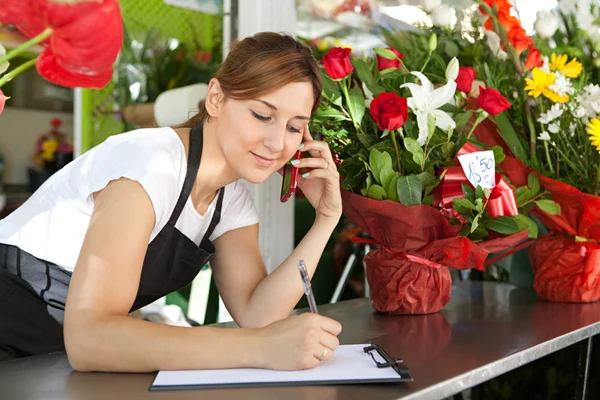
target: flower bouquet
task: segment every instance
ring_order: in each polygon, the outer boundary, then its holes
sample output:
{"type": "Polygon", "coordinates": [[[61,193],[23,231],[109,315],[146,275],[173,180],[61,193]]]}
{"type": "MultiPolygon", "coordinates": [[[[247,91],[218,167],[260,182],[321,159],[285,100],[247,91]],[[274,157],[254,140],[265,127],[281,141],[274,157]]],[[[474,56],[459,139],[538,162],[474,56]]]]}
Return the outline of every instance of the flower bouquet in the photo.
{"type": "MultiPolygon", "coordinates": [[[[39,74],[46,79],[56,84],[69,87],[101,88],[112,79],[113,71],[112,66],[116,59],[121,46],[123,34],[121,15],[118,0],[0,0],[0,24],[13,26],[29,39],[20,46],[8,52],[0,45],[0,88],[6,83],[22,72],[35,65],[39,74]],[[45,50],[39,55],[10,70],[9,62],[37,44],[44,46],[45,50]]],[[[0,114],[7,99],[0,89],[0,114]]]]}
{"type": "MultiPolygon", "coordinates": [[[[367,278],[370,286],[373,306],[378,311],[391,314],[423,314],[435,312],[444,307],[450,299],[451,283],[449,267],[460,269],[485,268],[487,254],[507,251],[537,233],[529,227],[536,224],[519,211],[514,189],[496,170],[495,165],[505,157],[500,146],[478,148],[470,142],[477,126],[491,115],[503,113],[511,104],[492,88],[482,88],[477,105],[468,105],[464,92],[457,90],[459,81],[462,88],[471,87],[471,71],[460,67],[456,58],[446,64],[434,55],[438,38],[433,34],[428,43],[429,57],[422,62],[420,70],[408,71],[403,62],[404,56],[393,48],[375,49],[376,57],[350,59],[350,49],[333,48],[323,57],[324,79],[323,100],[313,120],[313,131],[321,132],[339,160],[344,212],[349,219],[368,233],[379,246],[365,256],[367,278]]],[[[536,190],[537,180],[532,174],[530,190],[536,190]]]]}
{"type": "MultiPolygon", "coordinates": [[[[579,61],[565,54],[553,53],[543,56],[537,48],[547,49],[551,47],[540,36],[536,44],[530,36],[513,44],[508,33],[521,29],[519,20],[510,16],[510,3],[498,0],[477,0],[483,13],[489,18],[488,29],[493,29],[500,38],[513,66],[514,74],[501,78],[486,64],[481,70],[487,81],[502,79],[502,92],[512,94],[521,107],[512,107],[504,118],[497,120],[497,126],[481,124],[474,135],[486,143],[502,145],[509,155],[500,166],[512,183],[518,185],[527,181],[527,176],[533,172],[539,179],[541,190],[550,194],[555,203],[539,203],[530,211],[550,229],[551,233],[535,242],[530,251],[530,258],[535,275],[534,288],[541,298],[553,301],[572,302],[586,302],[600,300],[600,286],[597,279],[600,274],[599,250],[600,230],[600,129],[600,87],[590,82],[589,76],[579,61]],[[526,59],[522,54],[527,49],[526,59]]],[[[534,198],[533,192],[517,191],[517,198],[534,198]]]]}

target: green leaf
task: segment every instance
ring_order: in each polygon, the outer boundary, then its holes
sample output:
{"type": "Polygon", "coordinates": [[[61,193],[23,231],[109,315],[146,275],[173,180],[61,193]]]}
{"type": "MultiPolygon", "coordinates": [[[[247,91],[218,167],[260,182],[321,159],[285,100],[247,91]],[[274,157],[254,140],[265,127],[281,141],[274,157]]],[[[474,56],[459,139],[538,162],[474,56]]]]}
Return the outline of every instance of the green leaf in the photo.
{"type": "Polygon", "coordinates": [[[334,104],[336,100],[339,99],[341,105],[341,94],[339,84],[330,78],[325,74],[322,74],[323,78],[323,92],[326,98],[330,99],[334,104]]]}
{"type": "Polygon", "coordinates": [[[439,110],[449,113],[463,113],[463,109],[452,104],[448,103],[439,107],[439,110]]]}
{"type": "Polygon", "coordinates": [[[385,48],[375,48],[373,49],[376,54],[382,57],[387,59],[394,60],[398,58],[396,54],[390,50],[389,50],[385,48]]]}
{"type": "Polygon", "coordinates": [[[422,194],[422,188],[420,180],[418,179],[416,175],[409,175],[407,176],[399,176],[397,183],[397,190],[399,201],[403,204],[409,206],[421,204],[422,194]]]}
{"type": "Polygon", "coordinates": [[[493,152],[496,165],[500,164],[503,160],[504,162],[505,156],[504,151],[501,146],[492,146],[492,148],[491,148],[493,152]]]}
{"type": "Polygon", "coordinates": [[[425,186],[424,196],[428,196],[440,183],[443,179],[447,171],[448,170],[444,170],[434,181],[425,186]]]}
{"type": "Polygon", "coordinates": [[[471,185],[469,184],[464,183],[461,185],[463,193],[467,199],[474,200],[476,196],[475,197],[475,193],[471,185]]]}
{"type": "Polygon", "coordinates": [[[415,139],[409,137],[405,137],[403,141],[406,148],[412,155],[414,162],[418,165],[422,167],[424,164],[424,155],[422,147],[418,143],[415,139]]]}
{"type": "Polygon", "coordinates": [[[515,195],[517,203],[519,206],[530,200],[533,197],[529,188],[525,186],[523,186],[518,188],[515,191],[515,195]]]}
{"type": "Polygon", "coordinates": [[[523,214],[517,214],[514,218],[519,226],[520,230],[528,229],[528,237],[533,239],[537,238],[539,229],[537,224],[530,218],[523,214]]]}
{"type": "Polygon", "coordinates": [[[497,114],[494,118],[503,139],[504,139],[512,153],[518,159],[527,164],[529,161],[529,155],[527,149],[520,136],[516,132],[506,112],[497,114]]]}
{"type": "Polygon", "coordinates": [[[435,131],[436,125],[436,119],[435,117],[431,112],[428,116],[427,120],[428,122],[428,140],[430,140],[433,135],[435,131]]]}
{"type": "Polygon", "coordinates": [[[447,56],[451,58],[454,57],[458,57],[460,53],[460,49],[459,46],[453,41],[449,40],[445,42],[444,50],[447,56]]]}
{"type": "Polygon", "coordinates": [[[530,173],[528,177],[528,185],[531,192],[531,196],[534,197],[539,193],[540,189],[540,183],[539,179],[535,174],[531,173],[530,173]]]}
{"type": "Polygon", "coordinates": [[[369,159],[369,166],[371,170],[376,181],[380,183],[381,182],[380,173],[384,167],[384,158],[383,153],[374,148],[371,148],[369,159]]]}
{"type": "Polygon", "coordinates": [[[388,186],[387,189],[388,198],[391,200],[398,202],[399,200],[397,188],[397,182],[399,178],[399,174],[395,174],[390,181],[388,186]]]}
{"type": "Polygon", "coordinates": [[[453,201],[453,207],[457,209],[461,214],[463,212],[459,211],[457,207],[468,210],[476,210],[476,206],[469,200],[465,198],[462,199],[458,198],[454,198],[453,201]]]}
{"type": "Polygon", "coordinates": [[[356,59],[352,61],[356,71],[359,79],[367,85],[367,87],[375,84],[375,80],[370,66],[365,60],[361,59],[356,59]]]}
{"type": "Polygon", "coordinates": [[[423,172],[415,176],[420,180],[422,187],[426,187],[436,181],[436,177],[432,174],[428,172],[423,172]]]}
{"type": "Polygon", "coordinates": [[[356,125],[360,126],[363,117],[365,113],[365,109],[364,96],[361,90],[358,86],[355,86],[349,90],[349,101],[348,108],[351,116],[356,125]]]}
{"type": "Polygon", "coordinates": [[[538,200],[534,202],[541,210],[551,215],[556,215],[560,214],[561,210],[560,205],[557,203],[551,200],[538,200]]]}
{"type": "Polygon", "coordinates": [[[472,229],[469,235],[470,238],[474,240],[482,240],[486,239],[489,235],[487,230],[480,224],[479,223],[476,229],[472,229]]]}
{"type": "Polygon", "coordinates": [[[460,114],[455,115],[453,118],[455,121],[457,129],[458,128],[462,127],[469,122],[473,114],[473,111],[462,112],[461,110],[460,114]]]}
{"type": "Polygon", "coordinates": [[[482,198],[476,198],[475,201],[475,205],[476,209],[479,213],[483,213],[483,211],[485,206],[482,198]]]}
{"type": "MultiPolygon", "coordinates": [[[[396,174],[391,165],[385,165],[383,169],[380,172],[381,184],[383,188],[388,188],[389,183],[396,174]]],[[[387,154],[389,153],[385,153],[383,154],[387,154]]],[[[390,160],[391,162],[391,157],[390,160]]]]}
{"type": "Polygon", "coordinates": [[[477,229],[479,225],[479,221],[481,217],[481,214],[477,214],[471,223],[471,226],[470,233],[472,233],[477,229]]]}
{"type": "Polygon", "coordinates": [[[423,199],[422,204],[432,206],[435,199],[433,195],[426,195],[423,199]]]}
{"type": "Polygon", "coordinates": [[[475,198],[480,199],[482,199],[484,196],[484,191],[482,186],[478,185],[475,192],[475,198]]]}
{"type": "Polygon", "coordinates": [[[326,107],[321,107],[316,111],[315,116],[317,118],[323,118],[339,120],[349,120],[341,111],[331,107],[325,106],[326,107]]]}
{"type": "Polygon", "coordinates": [[[445,143],[441,146],[442,152],[445,157],[449,157],[451,154],[455,146],[455,143],[453,142],[449,142],[445,143]]]}
{"type": "Polygon", "coordinates": [[[514,217],[510,216],[498,216],[500,217],[488,218],[484,223],[485,227],[496,232],[507,235],[513,234],[518,232],[521,230],[517,222],[514,217]]]}
{"type": "Polygon", "coordinates": [[[369,187],[368,192],[368,197],[377,200],[382,200],[387,198],[387,195],[385,191],[381,186],[377,185],[373,185],[369,187]]]}

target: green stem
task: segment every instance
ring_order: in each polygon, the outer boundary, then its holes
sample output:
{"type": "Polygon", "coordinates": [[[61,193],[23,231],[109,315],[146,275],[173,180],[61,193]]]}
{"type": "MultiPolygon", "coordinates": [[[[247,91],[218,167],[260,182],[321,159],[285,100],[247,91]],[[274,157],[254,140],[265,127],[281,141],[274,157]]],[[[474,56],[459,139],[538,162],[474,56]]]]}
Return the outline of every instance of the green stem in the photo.
{"type": "Polygon", "coordinates": [[[433,52],[429,52],[429,53],[420,71],[422,74],[424,70],[428,64],[431,58],[433,52]]]}
{"type": "Polygon", "coordinates": [[[401,175],[403,173],[400,161],[400,154],[396,139],[396,135],[395,130],[390,131],[390,132],[393,144],[397,159],[397,163],[398,171],[401,175]]]}
{"type": "Polygon", "coordinates": [[[472,127],[466,138],[467,140],[468,141],[476,128],[483,120],[489,116],[489,114],[482,112],[480,112],[477,117],[477,118],[472,127]]]}
{"type": "Polygon", "coordinates": [[[600,190],[600,165],[598,165],[596,169],[595,186],[594,190],[594,194],[597,195],[600,190]]]}
{"type": "Polygon", "coordinates": [[[530,132],[530,138],[529,142],[530,146],[530,159],[533,164],[536,159],[536,139],[537,141],[536,131],[531,112],[530,106],[526,100],[525,105],[525,112],[530,132]]]}
{"type": "Polygon", "coordinates": [[[554,169],[552,165],[552,161],[550,155],[547,141],[544,141],[544,146],[547,160],[546,160],[550,171],[553,176],[554,173],[554,169]]]}
{"type": "Polygon", "coordinates": [[[27,50],[31,47],[43,41],[47,38],[52,34],[53,30],[52,28],[46,28],[44,31],[35,37],[27,41],[21,45],[7,53],[7,54],[0,58],[0,66],[5,62],[9,61],[27,50]]]}
{"type": "Polygon", "coordinates": [[[4,75],[0,78],[0,87],[1,87],[5,84],[11,80],[16,76],[22,72],[35,65],[36,61],[37,61],[37,57],[36,57],[20,65],[16,68],[15,68],[8,73],[4,75]]]}

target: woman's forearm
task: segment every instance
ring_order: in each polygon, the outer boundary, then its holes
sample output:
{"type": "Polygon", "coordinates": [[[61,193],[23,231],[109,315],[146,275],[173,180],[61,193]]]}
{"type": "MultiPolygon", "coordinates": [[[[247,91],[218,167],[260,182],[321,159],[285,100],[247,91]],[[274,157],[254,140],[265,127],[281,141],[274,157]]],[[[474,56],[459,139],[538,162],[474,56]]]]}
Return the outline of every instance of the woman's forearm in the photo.
{"type": "Polygon", "coordinates": [[[297,262],[300,258],[305,261],[309,275],[312,278],[328,241],[340,218],[317,217],[312,227],[295,249],[285,261],[261,282],[254,291],[249,302],[247,320],[252,321],[252,326],[264,326],[277,320],[287,318],[304,293],[303,286],[297,266],[297,262]]]}
{"type": "Polygon", "coordinates": [[[124,316],[84,316],[79,312],[70,322],[67,317],[65,328],[65,342],[70,363],[73,368],[80,371],[149,372],[160,370],[187,369],[208,369],[254,367],[260,365],[260,354],[257,350],[257,338],[253,329],[234,329],[210,327],[200,327],[194,328],[169,326],[124,316]]]}

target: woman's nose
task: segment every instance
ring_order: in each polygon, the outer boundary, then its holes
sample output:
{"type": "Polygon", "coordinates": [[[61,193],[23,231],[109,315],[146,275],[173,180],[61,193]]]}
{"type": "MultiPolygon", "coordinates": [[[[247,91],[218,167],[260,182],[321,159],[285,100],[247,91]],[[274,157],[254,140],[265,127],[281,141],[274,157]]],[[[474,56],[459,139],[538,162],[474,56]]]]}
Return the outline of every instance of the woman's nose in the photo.
{"type": "Polygon", "coordinates": [[[264,143],[266,148],[268,148],[270,152],[274,153],[278,153],[282,152],[284,148],[285,128],[281,129],[280,127],[274,127],[269,133],[264,143]]]}

